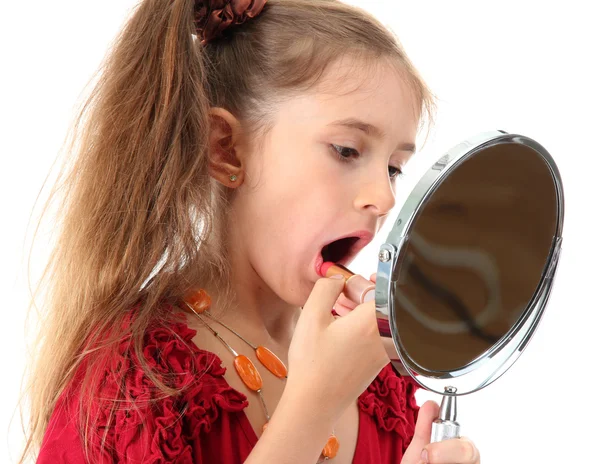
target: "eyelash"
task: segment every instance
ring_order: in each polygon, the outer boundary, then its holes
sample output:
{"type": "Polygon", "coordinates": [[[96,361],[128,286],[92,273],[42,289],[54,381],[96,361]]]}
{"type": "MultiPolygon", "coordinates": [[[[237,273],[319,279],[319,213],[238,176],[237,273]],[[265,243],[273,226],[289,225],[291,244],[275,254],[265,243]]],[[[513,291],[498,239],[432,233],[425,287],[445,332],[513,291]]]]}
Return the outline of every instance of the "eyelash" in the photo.
{"type": "MultiPolygon", "coordinates": [[[[335,151],[338,156],[338,159],[344,162],[351,162],[350,156],[343,156],[341,152],[345,150],[349,150],[353,152],[356,156],[360,156],[357,150],[347,147],[331,144],[331,148],[335,151]]],[[[396,171],[397,173],[390,177],[391,179],[395,179],[403,175],[403,171],[395,166],[388,166],[396,171]]]]}

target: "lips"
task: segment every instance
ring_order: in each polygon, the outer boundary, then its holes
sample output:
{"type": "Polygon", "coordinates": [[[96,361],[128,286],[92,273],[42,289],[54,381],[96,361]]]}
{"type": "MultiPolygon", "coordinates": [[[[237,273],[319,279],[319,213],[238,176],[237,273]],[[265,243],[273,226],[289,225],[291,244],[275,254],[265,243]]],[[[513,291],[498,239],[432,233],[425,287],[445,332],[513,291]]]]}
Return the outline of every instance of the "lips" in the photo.
{"type": "Polygon", "coordinates": [[[315,270],[318,275],[320,275],[320,268],[324,261],[323,252],[325,248],[338,241],[345,239],[350,239],[343,243],[344,249],[342,250],[343,254],[339,259],[335,259],[335,263],[345,265],[351,261],[364,247],[372,241],[374,234],[367,230],[357,230],[328,241],[321,246],[315,261],[315,270]],[[351,238],[355,239],[352,244],[351,238]]]}

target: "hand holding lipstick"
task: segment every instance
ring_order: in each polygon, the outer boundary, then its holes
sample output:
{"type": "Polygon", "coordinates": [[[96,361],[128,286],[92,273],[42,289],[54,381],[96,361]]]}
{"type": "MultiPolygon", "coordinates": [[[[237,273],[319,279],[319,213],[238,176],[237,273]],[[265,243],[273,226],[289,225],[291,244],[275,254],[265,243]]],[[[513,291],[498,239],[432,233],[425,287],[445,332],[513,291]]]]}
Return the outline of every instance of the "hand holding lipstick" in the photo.
{"type": "MultiPolygon", "coordinates": [[[[381,340],[390,361],[398,373],[402,375],[408,375],[408,373],[402,364],[400,360],[392,339],[387,337],[382,337],[381,340]]],[[[338,315],[342,317],[347,315],[359,304],[347,294],[352,292],[345,291],[339,295],[333,308],[338,315]]],[[[356,277],[359,282],[354,285],[358,287],[358,291],[355,290],[353,296],[355,296],[365,289],[371,289],[370,281],[375,285],[377,273],[372,273],[368,281],[361,276],[356,277]]],[[[336,273],[335,268],[338,266],[331,266],[330,263],[325,263],[321,270],[324,275],[328,274],[332,275],[336,273]]],[[[342,267],[342,273],[346,272],[352,274],[348,269],[342,267]]]]}
{"type": "Polygon", "coordinates": [[[303,308],[295,329],[288,353],[288,378],[282,400],[289,400],[291,404],[302,404],[305,408],[314,407],[315,414],[320,414],[323,420],[331,420],[333,425],[350,404],[365,390],[389,360],[382,345],[375,316],[375,305],[373,301],[357,305],[354,310],[343,318],[334,319],[331,313],[331,308],[345,286],[344,280],[333,278],[322,278],[317,281],[303,308]]]}
{"type": "MultiPolygon", "coordinates": [[[[345,283],[343,293],[345,299],[340,302],[336,301],[337,309],[335,305],[334,308],[338,315],[342,316],[347,314],[358,305],[375,299],[375,289],[374,280],[369,281],[360,275],[354,273],[342,265],[331,262],[324,262],[321,266],[319,271],[322,277],[331,277],[338,274],[343,276],[345,283]]],[[[370,277],[373,279],[373,275],[370,277]]]]}
{"type": "MultiPolygon", "coordinates": [[[[337,300],[333,308],[339,316],[344,316],[353,310],[358,304],[343,293],[342,293],[337,300]]],[[[377,282],[376,281],[376,273],[372,273],[369,280],[373,283],[377,282]]]]}

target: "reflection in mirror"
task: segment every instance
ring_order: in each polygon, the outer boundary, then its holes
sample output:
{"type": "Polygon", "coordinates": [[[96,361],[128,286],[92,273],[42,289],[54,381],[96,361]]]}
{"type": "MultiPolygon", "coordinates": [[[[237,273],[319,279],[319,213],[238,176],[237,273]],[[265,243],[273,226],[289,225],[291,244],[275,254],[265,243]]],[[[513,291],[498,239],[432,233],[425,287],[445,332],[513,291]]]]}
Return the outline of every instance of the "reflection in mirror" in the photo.
{"type": "Polygon", "coordinates": [[[393,277],[392,290],[395,308],[396,325],[401,343],[412,361],[427,371],[451,371],[464,367],[487,351],[513,327],[526,308],[540,282],[557,227],[557,194],[552,175],[544,159],[531,147],[513,143],[502,143],[485,148],[456,167],[429,198],[413,224],[393,277]]]}

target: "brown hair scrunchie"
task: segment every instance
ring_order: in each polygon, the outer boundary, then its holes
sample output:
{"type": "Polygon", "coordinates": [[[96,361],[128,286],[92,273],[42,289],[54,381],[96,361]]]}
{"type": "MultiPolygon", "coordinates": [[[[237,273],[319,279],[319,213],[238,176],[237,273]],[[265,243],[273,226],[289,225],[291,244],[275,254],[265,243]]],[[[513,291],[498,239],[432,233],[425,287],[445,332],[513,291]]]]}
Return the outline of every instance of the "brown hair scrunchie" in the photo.
{"type": "Polygon", "coordinates": [[[194,4],[194,21],[197,34],[202,40],[202,45],[215,38],[221,36],[222,32],[232,24],[238,25],[260,14],[267,0],[196,0],[194,4]]]}

